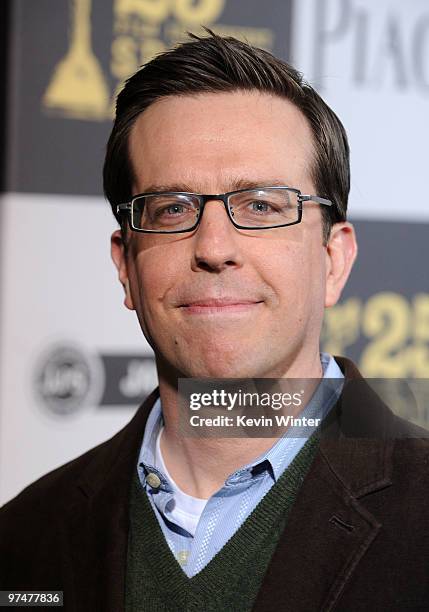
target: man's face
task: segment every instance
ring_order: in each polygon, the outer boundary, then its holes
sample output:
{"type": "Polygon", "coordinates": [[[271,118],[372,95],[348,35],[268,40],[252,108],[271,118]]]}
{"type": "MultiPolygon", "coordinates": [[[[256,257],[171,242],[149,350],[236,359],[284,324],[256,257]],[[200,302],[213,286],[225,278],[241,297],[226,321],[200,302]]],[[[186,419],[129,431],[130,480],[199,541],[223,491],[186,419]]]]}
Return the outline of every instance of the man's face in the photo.
{"type": "MultiPolygon", "coordinates": [[[[261,231],[237,230],[230,221],[221,201],[209,201],[206,206],[199,226],[195,232],[175,235],[151,235],[128,232],[129,252],[126,260],[116,233],[113,241],[112,252],[121,280],[126,285],[126,305],[136,310],[144,333],[164,366],[181,376],[205,377],[280,377],[286,374],[304,375],[317,358],[320,329],[325,303],[335,301],[328,280],[330,266],[328,250],[323,246],[321,212],[318,204],[304,204],[302,223],[294,226],[261,231]]],[[[311,178],[314,151],[310,129],[302,113],[289,101],[257,92],[235,92],[165,98],[155,103],[139,116],[130,134],[129,149],[135,175],[134,194],[151,191],[187,191],[216,194],[247,187],[282,184],[300,189],[304,193],[316,194],[311,178]]]]}

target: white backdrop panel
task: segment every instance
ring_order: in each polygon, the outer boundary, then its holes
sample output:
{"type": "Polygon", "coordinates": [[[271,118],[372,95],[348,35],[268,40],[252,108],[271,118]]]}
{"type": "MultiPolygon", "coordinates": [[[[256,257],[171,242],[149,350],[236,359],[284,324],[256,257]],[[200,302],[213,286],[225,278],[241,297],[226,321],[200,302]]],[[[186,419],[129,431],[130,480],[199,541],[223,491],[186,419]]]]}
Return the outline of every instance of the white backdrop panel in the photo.
{"type": "Polygon", "coordinates": [[[351,145],[352,181],[350,212],[353,218],[429,221],[429,209],[427,193],[427,145],[429,134],[427,117],[429,105],[429,4],[427,0],[306,0],[299,0],[294,6],[292,61],[334,109],[346,127],[351,145]]]}
{"type": "MultiPolygon", "coordinates": [[[[8,194],[2,197],[2,242],[1,357],[0,504],[12,497],[31,481],[109,437],[120,429],[131,417],[136,406],[102,409],[89,405],[68,415],[55,415],[37,400],[34,377],[46,351],[56,344],[78,347],[86,355],[123,351],[129,353],[150,354],[151,350],[141,333],[135,315],[122,306],[123,296],[109,253],[109,237],[116,224],[107,205],[101,198],[37,195],[8,194]]],[[[102,376],[98,376],[95,386],[103,386],[102,376]]]]}

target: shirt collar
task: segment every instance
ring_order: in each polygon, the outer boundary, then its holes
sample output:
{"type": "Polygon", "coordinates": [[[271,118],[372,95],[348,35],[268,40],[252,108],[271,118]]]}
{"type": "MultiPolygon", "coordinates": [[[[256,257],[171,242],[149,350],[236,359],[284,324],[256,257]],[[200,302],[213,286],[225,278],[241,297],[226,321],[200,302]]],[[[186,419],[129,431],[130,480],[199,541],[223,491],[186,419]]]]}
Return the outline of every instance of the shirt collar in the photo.
{"type": "MultiPolygon", "coordinates": [[[[258,473],[265,464],[275,482],[290,462],[303,446],[315,429],[294,427],[287,429],[271,448],[253,461],[233,474],[250,470],[258,473]]],[[[323,420],[336,402],[341,393],[344,381],[344,376],[334,358],[325,352],[320,354],[323,376],[323,384],[319,384],[311,400],[298,416],[323,420]]]]}
{"type": "MultiPolygon", "coordinates": [[[[225,482],[225,486],[231,488],[247,484],[253,479],[261,477],[267,470],[275,482],[285,469],[285,462],[289,456],[293,457],[304,444],[309,434],[307,427],[305,435],[295,428],[290,428],[277,441],[271,448],[254,460],[231,474],[225,482]]],[[[344,376],[334,358],[326,353],[320,353],[324,384],[319,384],[311,400],[299,415],[317,419],[324,419],[338,398],[342,390],[344,376]]],[[[142,444],[138,460],[138,469],[140,481],[146,486],[146,477],[149,473],[157,475],[160,481],[158,491],[172,492],[173,490],[168,478],[156,465],[156,442],[160,429],[164,423],[160,398],[158,398],[151,410],[146,425],[142,444]]]]}
{"type": "Polygon", "coordinates": [[[158,398],[150,411],[146,425],[138,460],[138,467],[139,477],[142,484],[146,484],[146,476],[150,473],[155,474],[160,478],[161,484],[160,488],[164,490],[171,490],[171,486],[167,478],[156,466],[155,454],[156,452],[156,442],[160,429],[164,423],[160,398],[158,398]]]}

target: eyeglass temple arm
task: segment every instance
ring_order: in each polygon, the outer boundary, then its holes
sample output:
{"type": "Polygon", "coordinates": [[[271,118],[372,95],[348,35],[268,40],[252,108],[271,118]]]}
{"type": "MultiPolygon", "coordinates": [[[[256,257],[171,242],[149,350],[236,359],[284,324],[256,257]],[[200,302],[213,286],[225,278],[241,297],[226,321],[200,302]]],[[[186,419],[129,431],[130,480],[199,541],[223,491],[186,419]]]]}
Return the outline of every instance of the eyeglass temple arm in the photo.
{"type": "Polygon", "coordinates": [[[312,201],[320,204],[323,205],[331,206],[332,202],[329,200],[318,196],[312,195],[305,195],[301,194],[300,196],[299,194],[299,199],[301,202],[312,201]]]}
{"type": "Polygon", "coordinates": [[[132,207],[131,203],[129,202],[127,203],[122,203],[117,205],[116,210],[117,214],[118,214],[124,211],[131,211],[132,207]]]}

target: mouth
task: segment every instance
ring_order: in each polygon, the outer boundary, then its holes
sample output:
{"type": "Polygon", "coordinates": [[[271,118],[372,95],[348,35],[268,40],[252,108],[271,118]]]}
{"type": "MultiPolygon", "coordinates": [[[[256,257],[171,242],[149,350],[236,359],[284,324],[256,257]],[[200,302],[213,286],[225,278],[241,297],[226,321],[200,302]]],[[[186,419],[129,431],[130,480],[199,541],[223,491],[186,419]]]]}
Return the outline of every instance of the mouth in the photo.
{"type": "Polygon", "coordinates": [[[248,300],[237,298],[229,298],[227,299],[203,299],[180,305],[180,309],[185,313],[189,315],[207,315],[226,314],[245,313],[251,311],[260,305],[264,301],[260,300],[248,300]]]}

